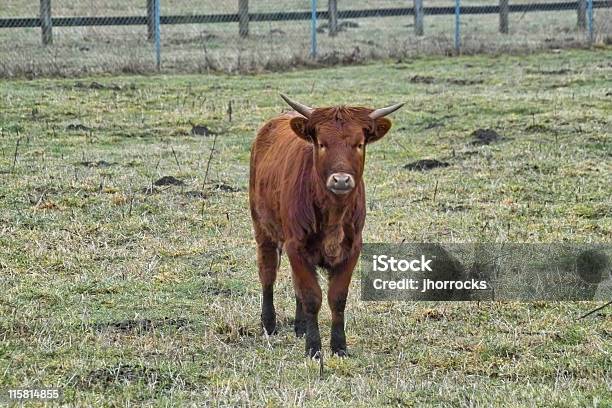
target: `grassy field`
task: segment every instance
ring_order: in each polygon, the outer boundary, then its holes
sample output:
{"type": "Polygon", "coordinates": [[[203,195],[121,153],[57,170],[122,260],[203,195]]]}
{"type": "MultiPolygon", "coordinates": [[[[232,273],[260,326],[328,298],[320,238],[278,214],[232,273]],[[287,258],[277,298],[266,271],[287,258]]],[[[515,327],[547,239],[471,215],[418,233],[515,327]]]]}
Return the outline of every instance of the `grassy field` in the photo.
{"type": "MultiPolygon", "coordinates": [[[[609,308],[579,321],[577,317],[602,303],[437,303],[431,302],[381,303],[360,301],[359,273],[354,277],[347,309],[347,339],[352,358],[325,357],[322,376],[318,364],[303,358],[303,339],[295,340],[291,323],[294,303],[287,262],[284,258],[275,296],[281,333],[265,338],[259,329],[260,297],[247,196],[249,146],[260,124],[285,108],[278,95],[279,90],[311,105],[342,103],[379,106],[402,100],[409,104],[393,116],[394,127],[388,137],[369,149],[366,171],[368,217],[364,233],[366,242],[468,242],[472,241],[551,242],[611,242],[612,233],[611,48],[594,51],[565,51],[524,56],[437,58],[255,76],[123,76],[0,82],[0,388],[46,385],[64,388],[65,401],[75,406],[196,404],[200,405],[435,406],[609,406],[612,402],[612,321],[609,308]],[[472,131],[493,128],[504,140],[482,146],[472,145],[472,131]],[[446,161],[450,166],[421,172],[402,168],[419,158],[446,161]],[[193,125],[204,127],[217,135],[192,135],[193,125]],[[173,177],[175,185],[154,185],[164,176],[173,177]]],[[[325,352],[329,341],[330,309],[324,304],[320,318],[325,352]]]]}

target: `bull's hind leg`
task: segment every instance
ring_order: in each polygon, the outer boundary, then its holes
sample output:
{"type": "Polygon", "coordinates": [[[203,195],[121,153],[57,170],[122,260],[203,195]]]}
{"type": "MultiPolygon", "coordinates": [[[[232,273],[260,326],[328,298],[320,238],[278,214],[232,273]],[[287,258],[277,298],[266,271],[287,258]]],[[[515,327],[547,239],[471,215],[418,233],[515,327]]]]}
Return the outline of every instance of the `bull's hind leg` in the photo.
{"type": "Polygon", "coordinates": [[[277,274],[280,262],[280,251],[279,246],[274,242],[267,239],[262,242],[258,242],[257,255],[257,259],[260,282],[262,286],[262,305],[261,320],[263,328],[267,334],[276,334],[276,316],[273,299],[273,289],[277,274]]]}
{"type": "Polygon", "coordinates": [[[288,255],[292,270],[293,281],[299,303],[296,309],[301,308],[301,315],[303,316],[305,324],[305,349],[307,356],[316,358],[320,357],[321,341],[318,322],[318,314],[321,306],[322,294],[317,278],[315,267],[303,256],[300,248],[294,242],[286,245],[287,256],[288,255]]]}

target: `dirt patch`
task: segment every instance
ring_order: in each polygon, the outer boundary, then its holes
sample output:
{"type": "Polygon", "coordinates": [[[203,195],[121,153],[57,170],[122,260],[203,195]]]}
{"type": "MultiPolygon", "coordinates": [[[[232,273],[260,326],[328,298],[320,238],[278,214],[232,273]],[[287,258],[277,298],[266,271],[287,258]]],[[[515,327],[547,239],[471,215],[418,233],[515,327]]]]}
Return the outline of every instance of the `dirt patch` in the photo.
{"type": "Polygon", "coordinates": [[[185,184],[183,181],[172,176],[164,176],[157,180],[152,184],[155,186],[171,186],[169,185],[178,186],[184,186],[185,184]]]}
{"type": "Polygon", "coordinates": [[[89,127],[82,124],[69,124],[66,128],[67,131],[90,131],[93,129],[89,127]]]}
{"type": "Polygon", "coordinates": [[[164,318],[159,320],[143,319],[135,320],[129,319],[120,321],[105,323],[99,323],[94,325],[94,330],[99,331],[112,330],[125,333],[130,332],[142,333],[147,332],[164,327],[168,327],[183,328],[189,326],[189,320],[182,318],[164,318]]]}
{"type": "Polygon", "coordinates": [[[214,285],[206,285],[203,287],[203,291],[210,295],[215,296],[229,297],[233,295],[235,293],[231,289],[218,286],[214,285]]]}
{"type": "Polygon", "coordinates": [[[104,84],[99,82],[93,81],[90,83],[85,83],[80,81],[75,83],[74,88],[86,89],[101,90],[106,90],[121,91],[126,89],[135,90],[136,86],[132,84],[123,87],[119,85],[115,84],[104,84]]]}
{"type": "Polygon", "coordinates": [[[413,83],[418,83],[431,84],[435,82],[436,81],[434,77],[428,76],[415,75],[410,78],[410,82],[413,83]]]}
{"type": "Polygon", "coordinates": [[[218,133],[210,129],[208,126],[204,125],[193,125],[191,131],[191,135],[208,136],[217,135],[218,133]]]}
{"type": "Polygon", "coordinates": [[[118,164],[114,162],[108,162],[104,160],[99,160],[97,161],[84,161],[77,163],[80,165],[87,167],[99,167],[104,168],[112,166],[118,164]]]}
{"type": "Polygon", "coordinates": [[[471,133],[471,137],[474,139],[471,142],[472,145],[488,145],[492,143],[497,142],[505,139],[494,130],[490,129],[478,129],[471,133]]]}
{"type": "Polygon", "coordinates": [[[188,198],[205,199],[209,197],[204,193],[204,192],[196,190],[191,190],[184,193],[182,194],[186,197],[188,198]]]}
{"type": "Polygon", "coordinates": [[[252,327],[238,326],[231,325],[224,322],[220,324],[215,327],[215,331],[218,335],[222,336],[222,340],[226,343],[235,343],[247,338],[252,338],[257,337],[261,333],[261,329],[252,327]]]}
{"type": "Polygon", "coordinates": [[[473,79],[451,78],[437,78],[430,76],[415,75],[410,78],[411,83],[427,84],[442,83],[446,83],[454,85],[469,85],[482,84],[484,81],[481,79],[473,79]]]}
{"type": "Polygon", "coordinates": [[[226,192],[234,193],[244,191],[240,188],[231,186],[222,182],[219,182],[215,184],[214,183],[213,188],[214,190],[218,190],[226,192]]]}
{"type": "Polygon", "coordinates": [[[29,336],[33,332],[30,326],[26,324],[17,321],[13,321],[13,323],[4,325],[0,325],[0,338],[9,335],[16,335],[22,337],[29,336]]]}
{"type": "Polygon", "coordinates": [[[481,79],[447,79],[446,82],[451,84],[458,85],[474,85],[481,84],[485,81],[481,79]]]}
{"type": "Polygon", "coordinates": [[[217,334],[233,334],[237,335],[241,337],[255,337],[259,335],[259,330],[242,326],[235,327],[235,326],[227,324],[228,323],[224,323],[219,325],[214,329],[217,334]]]}
{"type": "Polygon", "coordinates": [[[450,164],[447,162],[440,161],[435,159],[423,159],[405,165],[404,168],[413,171],[425,171],[440,167],[448,167],[450,164]]]}
{"type": "Polygon", "coordinates": [[[527,74],[548,75],[565,75],[571,73],[572,71],[568,69],[562,68],[564,69],[548,70],[540,70],[528,69],[525,71],[527,74]]]}
{"type": "Polygon", "coordinates": [[[445,314],[442,310],[436,309],[426,309],[421,312],[419,316],[416,317],[417,321],[422,322],[422,321],[433,320],[437,321],[445,319],[445,314]]]}
{"type": "Polygon", "coordinates": [[[174,381],[170,376],[155,368],[147,367],[139,365],[120,364],[116,366],[95,369],[83,376],[78,381],[78,385],[84,388],[100,387],[105,388],[114,385],[121,385],[136,382],[143,382],[150,386],[157,388],[166,389],[171,388],[174,381]]]}

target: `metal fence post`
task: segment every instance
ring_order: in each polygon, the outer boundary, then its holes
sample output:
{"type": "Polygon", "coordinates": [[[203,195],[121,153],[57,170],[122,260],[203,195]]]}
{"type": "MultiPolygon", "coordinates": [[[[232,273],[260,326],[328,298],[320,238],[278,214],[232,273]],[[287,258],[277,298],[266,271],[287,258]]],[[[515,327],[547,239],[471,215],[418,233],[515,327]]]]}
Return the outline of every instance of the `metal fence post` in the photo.
{"type": "Polygon", "coordinates": [[[337,0],[328,0],[328,16],[329,32],[329,36],[335,36],[338,31],[338,17],[337,0]]]}
{"type": "Polygon", "coordinates": [[[499,20],[499,31],[504,34],[508,34],[509,30],[509,0],[499,0],[499,9],[500,13],[499,20]]]}
{"type": "Polygon", "coordinates": [[[317,0],[311,0],[311,57],[316,59],[317,53],[317,0]]]}
{"type": "Polygon", "coordinates": [[[161,42],[160,21],[161,20],[160,13],[160,0],[154,0],[154,37],[155,47],[156,67],[159,72],[161,65],[161,47],[160,40],[161,42]]]}
{"type": "Polygon", "coordinates": [[[588,17],[588,24],[589,38],[589,42],[592,44],[594,40],[594,36],[593,17],[593,0],[588,0],[588,5],[587,9],[588,17]]]}
{"type": "Polygon", "coordinates": [[[41,27],[42,41],[43,45],[49,45],[53,43],[52,30],[51,5],[51,0],[40,0],[40,21],[41,27]]]}
{"type": "Polygon", "coordinates": [[[150,42],[154,40],[155,33],[154,35],[155,30],[154,17],[154,8],[155,10],[154,1],[156,0],[146,0],[147,16],[147,38],[150,42]]]}
{"type": "Polygon", "coordinates": [[[460,0],[455,0],[455,29],[454,38],[455,52],[460,53],[461,44],[460,43],[460,12],[461,4],[460,0]]]}
{"type": "Polygon", "coordinates": [[[578,2],[577,13],[577,24],[578,28],[583,29],[583,30],[587,28],[586,18],[587,4],[587,0],[579,0],[578,2]]]}
{"type": "Polygon", "coordinates": [[[239,35],[243,38],[248,37],[249,33],[249,0],[239,0],[238,8],[239,20],[239,35]]]}
{"type": "Polygon", "coordinates": [[[414,14],[415,36],[423,36],[424,34],[423,20],[424,20],[423,0],[413,0],[414,10],[414,14]]]}

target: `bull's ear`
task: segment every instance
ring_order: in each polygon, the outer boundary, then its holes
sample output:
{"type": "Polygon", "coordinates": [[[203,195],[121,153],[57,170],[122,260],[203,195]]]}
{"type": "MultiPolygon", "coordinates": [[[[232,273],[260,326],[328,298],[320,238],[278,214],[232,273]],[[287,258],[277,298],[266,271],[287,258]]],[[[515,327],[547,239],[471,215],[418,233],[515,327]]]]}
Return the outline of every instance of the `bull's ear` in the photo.
{"type": "Polygon", "coordinates": [[[366,137],[366,141],[368,144],[376,141],[380,139],[385,136],[392,126],[392,124],[390,120],[386,118],[382,117],[375,120],[375,127],[372,131],[368,131],[366,137]]]}
{"type": "Polygon", "coordinates": [[[307,132],[307,125],[308,119],[300,116],[299,117],[295,117],[290,120],[290,124],[291,128],[297,136],[305,140],[305,141],[312,142],[311,138],[307,132]]]}

